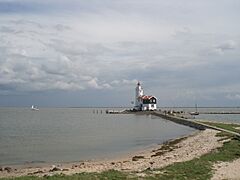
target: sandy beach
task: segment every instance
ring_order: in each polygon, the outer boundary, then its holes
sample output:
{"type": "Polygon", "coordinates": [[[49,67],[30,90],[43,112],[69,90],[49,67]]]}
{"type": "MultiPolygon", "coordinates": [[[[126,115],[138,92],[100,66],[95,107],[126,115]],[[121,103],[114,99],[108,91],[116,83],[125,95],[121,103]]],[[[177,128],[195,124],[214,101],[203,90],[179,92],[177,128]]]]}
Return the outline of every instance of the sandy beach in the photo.
{"type": "Polygon", "coordinates": [[[240,164],[240,159],[236,159],[238,160],[235,160],[231,162],[221,162],[214,165],[214,169],[216,170],[213,176],[212,180],[227,179],[240,179],[240,174],[239,170],[240,164]]]}
{"type": "Polygon", "coordinates": [[[221,138],[215,136],[218,131],[212,130],[207,129],[207,130],[197,132],[193,134],[186,137],[182,137],[176,140],[173,140],[167,143],[174,145],[170,146],[165,144],[159,145],[153,148],[151,148],[141,151],[130,154],[126,157],[117,158],[105,160],[86,161],[73,163],[53,164],[51,165],[47,164],[41,165],[37,167],[25,166],[19,167],[14,166],[6,167],[1,167],[0,177],[15,177],[27,175],[31,175],[42,176],[58,174],[62,173],[63,174],[69,175],[81,172],[100,172],[112,169],[121,171],[134,172],[139,172],[140,176],[144,176],[143,170],[150,169],[161,168],[176,162],[180,162],[187,161],[200,156],[209,152],[223,145],[223,142],[217,140],[221,138]]]}

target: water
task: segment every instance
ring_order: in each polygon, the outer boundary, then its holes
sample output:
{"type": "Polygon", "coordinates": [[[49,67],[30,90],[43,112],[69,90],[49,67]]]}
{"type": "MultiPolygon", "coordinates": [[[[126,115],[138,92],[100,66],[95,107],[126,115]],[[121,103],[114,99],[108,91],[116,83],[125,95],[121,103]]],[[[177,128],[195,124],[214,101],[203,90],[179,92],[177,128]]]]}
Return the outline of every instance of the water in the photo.
{"type": "Polygon", "coordinates": [[[240,125],[240,114],[201,114],[195,118],[198,119],[207,120],[211,121],[222,122],[235,123],[239,123],[240,125]]]}
{"type": "MultiPolygon", "coordinates": [[[[239,123],[240,125],[240,114],[201,114],[203,112],[236,112],[240,112],[240,108],[238,107],[233,107],[229,108],[225,107],[221,107],[217,108],[199,108],[197,109],[200,114],[197,116],[194,116],[196,119],[212,121],[226,122],[231,123],[239,123]]],[[[196,110],[195,107],[191,107],[193,108],[160,108],[163,110],[169,110],[171,109],[177,111],[191,112],[196,110]]]]}
{"type": "MultiPolygon", "coordinates": [[[[240,112],[240,108],[238,107],[225,108],[223,107],[221,108],[198,108],[198,112],[199,110],[200,114],[194,118],[199,119],[211,121],[225,122],[230,123],[240,123],[240,114],[201,114],[201,112],[220,112],[218,113],[225,112],[240,112]]],[[[185,111],[189,112],[194,111],[195,111],[195,108],[186,108],[185,111]]]]}
{"type": "Polygon", "coordinates": [[[119,114],[105,114],[105,109],[102,109],[103,113],[98,108],[98,114],[93,112],[94,109],[88,108],[41,108],[40,111],[31,111],[30,108],[0,108],[0,165],[22,164],[32,162],[70,162],[98,158],[112,157],[135,151],[154,144],[158,144],[170,139],[189,134],[195,131],[194,129],[167,121],[160,118],[149,115],[119,114]]]}

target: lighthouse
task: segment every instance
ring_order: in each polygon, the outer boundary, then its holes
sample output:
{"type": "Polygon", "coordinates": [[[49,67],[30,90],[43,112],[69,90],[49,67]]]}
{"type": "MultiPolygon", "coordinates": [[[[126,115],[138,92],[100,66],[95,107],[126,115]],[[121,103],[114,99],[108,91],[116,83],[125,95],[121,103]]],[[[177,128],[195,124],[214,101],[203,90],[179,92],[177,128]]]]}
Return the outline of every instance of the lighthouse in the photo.
{"type": "Polygon", "coordinates": [[[141,102],[141,97],[143,96],[144,92],[141,86],[140,82],[138,82],[137,85],[136,89],[134,90],[136,90],[135,93],[136,97],[135,95],[135,105],[136,109],[140,110],[141,102]]]}
{"type": "Polygon", "coordinates": [[[157,98],[154,96],[152,96],[144,95],[144,91],[142,87],[141,86],[140,82],[138,82],[136,87],[135,90],[135,105],[134,109],[139,111],[150,110],[156,110],[157,108],[157,98]]]}

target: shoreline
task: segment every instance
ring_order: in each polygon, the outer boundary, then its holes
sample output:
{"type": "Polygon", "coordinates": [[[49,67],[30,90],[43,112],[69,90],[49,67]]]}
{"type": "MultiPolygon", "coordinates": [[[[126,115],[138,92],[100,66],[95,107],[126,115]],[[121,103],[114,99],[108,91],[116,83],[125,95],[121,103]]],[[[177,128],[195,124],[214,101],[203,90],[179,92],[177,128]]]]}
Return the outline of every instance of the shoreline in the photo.
{"type": "Polygon", "coordinates": [[[151,147],[147,147],[141,150],[137,151],[131,152],[123,156],[119,156],[111,158],[97,159],[87,160],[75,162],[59,163],[48,163],[30,164],[24,165],[2,166],[2,169],[8,167],[10,169],[0,171],[0,178],[9,177],[15,177],[31,175],[38,176],[49,176],[57,174],[63,174],[70,175],[83,172],[101,172],[113,169],[116,170],[126,172],[140,172],[148,169],[161,168],[176,162],[180,162],[187,161],[200,156],[209,152],[223,145],[223,143],[219,141],[220,137],[214,136],[219,132],[215,130],[208,130],[194,132],[189,135],[179,137],[168,141],[162,144],[158,145],[157,144],[151,147]]]}
{"type": "Polygon", "coordinates": [[[182,138],[186,138],[192,136],[200,131],[201,130],[196,130],[192,132],[190,132],[190,133],[177,136],[163,141],[162,142],[154,143],[148,145],[144,145],[130,149],[131,150],[126,150],[122,152],[118,152],[114,154],[106,155],[102,155],[95,157],[91,158],[81,159],[74,161],[54,161],[50,162],[42,161],[28,161],[20,163],[4,164],[0,165],[0,175],[1,173],[1,168],[8,167],[19,169],[28,168],[34,168],[50,166],[57,165],[64,165],[77,163],[88,162],[96,162],[115,161],[123,159],[126,159],[137,154],[138,154],[152,150],[153,150],[166,143],[167,142],[169,142],[177,140],[182,138]]]}

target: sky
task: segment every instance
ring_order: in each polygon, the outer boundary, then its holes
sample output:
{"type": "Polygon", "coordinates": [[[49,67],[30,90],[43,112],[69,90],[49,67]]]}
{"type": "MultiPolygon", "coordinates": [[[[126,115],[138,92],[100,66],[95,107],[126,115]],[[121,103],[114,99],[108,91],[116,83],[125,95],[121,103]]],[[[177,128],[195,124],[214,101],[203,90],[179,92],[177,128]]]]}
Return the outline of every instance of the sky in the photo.
{"type": "Polygon", "coordinates": [[[240,106],[240,0],[120,0],[50,0],[46,1],[38,0],[0,0],[0,106],[30,106],[34,104],[40,107],[60,107],[131,106],[131,101],[134,101],[136,83],[140,80],[146,95],[155,95],[158,99],[158,106],[195,106],[196,102],[200,106],[240,106]]]}

